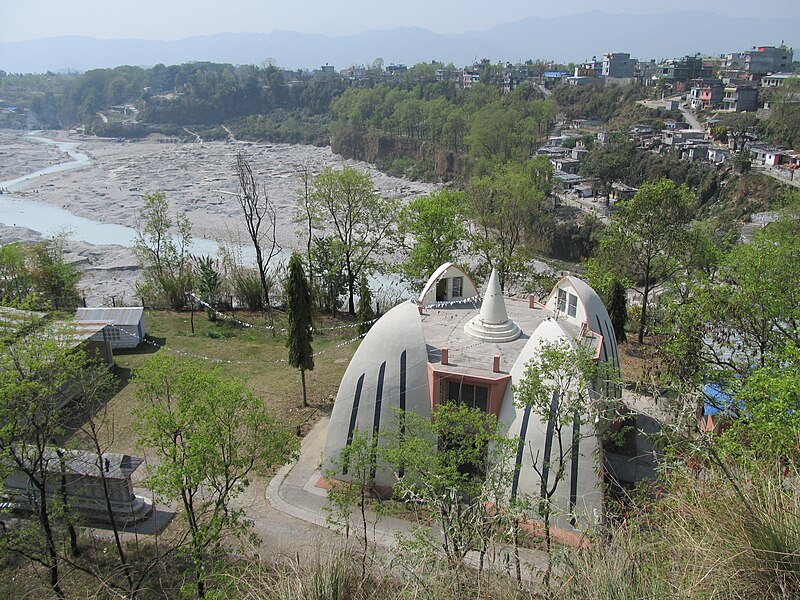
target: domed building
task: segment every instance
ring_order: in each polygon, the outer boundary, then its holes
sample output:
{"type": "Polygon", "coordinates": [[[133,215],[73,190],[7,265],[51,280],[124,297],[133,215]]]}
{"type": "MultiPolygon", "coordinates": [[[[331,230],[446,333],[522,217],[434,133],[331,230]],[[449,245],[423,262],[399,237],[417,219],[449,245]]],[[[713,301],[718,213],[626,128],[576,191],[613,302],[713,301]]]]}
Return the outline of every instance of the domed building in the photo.
{"type": "MultiPolygon", "coordinates": [[[[527,364],[546,342],[565,340],[571,345],[587,344],[597,361],[605,361],[615,370],[620,366],[613,327],[602,301],[594,290],[577,277],[563,276],[544,301],[503,297],[496,272],[492,273],[482,295],[465,270],[448,262],[434,272],[416,302],[410,301],[392,308],[375,323],[353,356],[340,385],[329,424],[322,472],[332,473],[340,452],[351,443],[356,430],[381,439],[381,431],[391,426],[396,410],[409,411],[430,420],[437,404],[453,401],[496,415],[511,437],[519,438],[515,476],[508,493],[511,497],[522,491],[537,495],[541,482],[532,461],[537,460],[539,472],[554,443],[553,427],[528,407],[515,406],[513,386],[523,379],[527,364]]],[[[574,516],[557,522],[565,530],[581,529],[602,519],[603,493],[598,456],[600,448],[599,436],[582,433],[554,499],[559,513],[574,516]]],[[[375,488],[391,487],[396,482],[392,472],[378,463],[374,479],[375,488]]],[[[564,439],[573,440],[571,431],[561,431],[564,439]]],[[[336,473],[335,478],[347,480],[347,473],[336,473]]]]}

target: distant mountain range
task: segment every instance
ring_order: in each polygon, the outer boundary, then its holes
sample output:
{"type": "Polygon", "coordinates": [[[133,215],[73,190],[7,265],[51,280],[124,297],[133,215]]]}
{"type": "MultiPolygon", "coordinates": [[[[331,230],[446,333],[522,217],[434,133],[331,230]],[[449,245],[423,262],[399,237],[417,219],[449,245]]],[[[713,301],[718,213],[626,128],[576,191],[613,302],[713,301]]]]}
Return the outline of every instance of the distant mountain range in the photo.
{"type": "Polygon", "coordinates": [[[527,18],[488,29],[457,34],[441,34],[418,28],[403,28],[367,31],[356,35],[334,36],[278,31],[267,33],[223,33],[174,41],[122,40],[104,40],[85,37],[61,37],[22,42],[0,43],[0,69],[10,72],[78,71],[123,65],[151,66],[158,63],[175,64],[191,61],[207,61],[240,64],[259,64],[268,59],[285,68],[316,68],[327,63],[341,69],[354,64],[371,64],[376,57],[384,58],[385,64],[413,64],[435,60],[462,66],[482,58],[514,62],[540,58],[563,62],[582,61],[609,51],[629,52],[638,59],[660,59],[698,53],[710,55],[745,50],[755,45],[778,45],[783,41],[800,51],[800,17],[774,19],[740,18],[699,11],[695,12],[671,12],[655,15],[613,15],[602,12],[590,12],[555,18],[527,18]]]}

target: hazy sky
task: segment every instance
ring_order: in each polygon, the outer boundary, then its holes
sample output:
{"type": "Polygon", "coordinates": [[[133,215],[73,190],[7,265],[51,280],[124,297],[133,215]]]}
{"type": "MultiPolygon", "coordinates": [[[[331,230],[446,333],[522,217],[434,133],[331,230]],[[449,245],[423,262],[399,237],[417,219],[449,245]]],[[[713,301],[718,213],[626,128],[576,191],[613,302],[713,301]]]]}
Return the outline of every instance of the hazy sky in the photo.
{"type": "Polygon", "coordinates": [[[601,9],[606,12],[654,13],[679,10],[705,10],[737,16],[755,15],[764,18],[786,15],[800,16],[800,2],[793,0],[777,3],[757,3],[752,0],[595,0],[394,0],[229,0],[136,0],[117,2],[109,0],[0,0],[0,41],[7,42],[66,35],[83,35],[98,38],[130,38],[171,40],[222,32],[267,32],[277,29],[328,34],[333,36],[357,33],[367,29],[386,29],[404,26],[418,26],[438,32],[460,32],[481,29],[531,16],[551,17],[601,9]]]}

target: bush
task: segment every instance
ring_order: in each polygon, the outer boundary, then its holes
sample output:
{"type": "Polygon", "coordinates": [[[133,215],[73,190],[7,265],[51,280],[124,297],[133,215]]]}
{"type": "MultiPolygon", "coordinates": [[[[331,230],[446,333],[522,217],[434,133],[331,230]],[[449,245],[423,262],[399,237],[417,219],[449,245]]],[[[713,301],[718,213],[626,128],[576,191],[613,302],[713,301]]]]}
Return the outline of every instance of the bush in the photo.
{"type": "Polygon", "coordinates": [[[240,269],[233,275],[233,289],[235,297],[251,311],[259,311],[263,309],[264,305],[263,291],[259,275],[255,270],[249,269],[240,269]]]}
{"type": "Polygon", "coordinates": [[[665,495],[658,499],[644,497],[633,503],[639,516],[630,517],[627,525],[612,529],[607,540],[596,540],[590,548],[566,552],[559,580],[554,585],[553,598],[611,599],[634,598],[662,599],[681,598],[800,598],[800,490],[798,486],[799,469],[752,458],[741,463],[721,465],[696,461],[673,466],[665,495]]]}

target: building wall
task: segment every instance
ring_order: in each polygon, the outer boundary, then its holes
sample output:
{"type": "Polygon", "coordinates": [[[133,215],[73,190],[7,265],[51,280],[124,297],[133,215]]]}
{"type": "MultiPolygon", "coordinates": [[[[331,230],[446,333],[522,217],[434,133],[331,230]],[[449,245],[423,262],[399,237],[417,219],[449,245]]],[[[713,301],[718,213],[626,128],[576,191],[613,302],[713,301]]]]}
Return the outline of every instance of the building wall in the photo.
{"type": "Polygon", "coordinates": [[[419,304],[423,307],[429,306],[439,302],[446,302],[466,298],[471,298],[478,295],[478,291],[476,285],[467,273],[459,267],[451,263],[445,263],[436,270],[429,279],[419,297],[419,304]],[[461,277],[461,293],[456,296],[454,293],[454,284],[453,279],[457,277],[461,277]],[[446,290],[446,296],[440,300],[437,297],[437,287],[440,291],[443,286],[446,290]]]}
{"type": "Polygon", "coordinates": [[[634,71],[635,61],[630,58],[630,54],[626,53],[606,53],[603,59],[602,74],[604,77],[619,78],[634,78],[634,71]]]}
{"type": "MultiPolygon", "coordinates": [[[[393,308],[377,321],[354,354],[339,387],[328,428],[322,471],[325,477],[330,476],[346,481],[349,476],[334,467],[342,450],[349,445],[356,431],[360,431],[372,438],[377,435],[380,443],[380,432],[395,425],[396,410],[407,410],[424,419],[431,419],[428,371],[428,356],[418,308],[415,303],[407,302],[393,308]]],[[[376,471],[375,482],[376,486],[391,486],[394,482],[393,474],[380,466],[376,471]]]]}
{"type": "MultiPolygon", "coordinates": [[[[562,480],[557,487],[553,500],[555,517],[554,524],[562,530],[585,530],[599,523],[603,517],[603,492],[602,483],[598,475],[600,468],[597,458],[600,446],[599,439],[591,433],[583,431],[575,461],[569,460],[562,480]],[[571,515],[576,517],[573,525],[571,515]]],[[[499,419],[510,424],[508,435],[521,437],[521,452],[517,452],[516,463],[519,468],[519,476],[509,493],[518,497],[524,494],[535,498],[539,493],[542,479],[533,465],[536,459],[538,471],[542,473],[545,451],[549,443],[551,450],[551,462],[557,455],[558,442],[554,437],[555,433],[546,421],[529,408],[516,406],[513,397],[513,390],[508,388],[499,419]]],[[[544,322],[534,331],[511,371],[512,380],[515,384],[524,378],[527,363],[535,356],[544,341],[552,342],[562,340],[575,345],[555,320],[544,322]]],[[[568,424],[562,431],[562,444],[572,444],[573,426],[568,424]]],[[[556,475],[555,463],[548,473],[547,484],[552,485],[556,475]]]]}
{"type": "Polygon", "coordinates": [[[139,334],[140,329],[138,325],[109,325],[103,331],[92,336],[91,341],[100,343],[105,340],[111,343],[111,349],[129,349],[136,348],[142,339],[139,334]]]}

